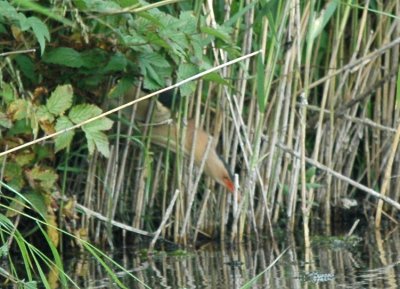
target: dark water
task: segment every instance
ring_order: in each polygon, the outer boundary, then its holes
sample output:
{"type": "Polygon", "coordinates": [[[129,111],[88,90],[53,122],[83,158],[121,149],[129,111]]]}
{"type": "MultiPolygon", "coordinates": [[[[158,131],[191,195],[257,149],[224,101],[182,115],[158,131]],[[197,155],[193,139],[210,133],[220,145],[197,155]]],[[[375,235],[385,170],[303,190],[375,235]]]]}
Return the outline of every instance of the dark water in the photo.
{"type": "MultiPolygon", "coordinates": [[[[146,254],[138,248],[129,248],[118,250],[109,255],[114,258],[130,272],[145,283],[147,287],[134,280],[121,270],[118,274],[118,278],[129,288],[199,288],[224,289],[241,288],[256,276],[262,273],[256,281],[247,288],[274,288],[279,289],[292,288],[400,288],[400,230],[396,228],[392,231],[382,232],[371,230],[361,230],[357,233],[357,237],[347,240],[337,237],[320,237],[314,236],[311,248],[307,249],[288,236],[278,242],[265,241],[256,243],[249,242],[233,248],[227,245],[208,243],[199,248],[183,251],[159,252],[152,255],[146,254]]],[[[76,283],[83,288],[117,288],[114,282],[108,278],[103,268],[89,256],[70,260],[65,270],[69,272],[76,283]]]]}

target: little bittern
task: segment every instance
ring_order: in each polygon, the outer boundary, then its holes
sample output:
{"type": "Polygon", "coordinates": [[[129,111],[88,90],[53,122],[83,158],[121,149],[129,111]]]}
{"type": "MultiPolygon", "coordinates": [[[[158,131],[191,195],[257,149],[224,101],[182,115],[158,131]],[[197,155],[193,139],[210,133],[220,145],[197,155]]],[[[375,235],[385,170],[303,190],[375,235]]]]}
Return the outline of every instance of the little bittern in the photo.
{"type": "MultiPolygon", "coordinates": [[[[175,152],[180,149],[187,155],[191,154],[192,148],[194,145],[194,162],[199,167],[205,156],[204,172],[211,177],[217,182],[227,188],[230,192],[234,192],[235,188],[232,175],[229,170],[226,164],[217,153],[212,143],[207,153],[209,138],[208,133],[201,129],[195,127],[195,122],[193,119],[189,120],[186,126],[179,127],[177,123],[172,121],[170,107],[164,106],[172,103],[173,94],[169,93],[161,94],[162,101],[156,101],[153,106],[153,111],[150,112],[152,99],[146,99],[138,103],[136,109],[135,120],[141,122],[145,122],[149,113],[151,114],[149,125],[151,125],[151,142],[164,147],[168,147],[175,152]],[[185,136],[185,140],[181,143],[180,135],[185,136]],[[192,142],[196,136],[196,143],[192,142]],[[180,144],[184,145],[180,148],[180,144]]],[[[133,87],[125,95],[125,102],[135,99],[137,92],[137,88],[133,87]]],[[[146,95],[143,91],[139,91],[139,97],[146,95]]]]}

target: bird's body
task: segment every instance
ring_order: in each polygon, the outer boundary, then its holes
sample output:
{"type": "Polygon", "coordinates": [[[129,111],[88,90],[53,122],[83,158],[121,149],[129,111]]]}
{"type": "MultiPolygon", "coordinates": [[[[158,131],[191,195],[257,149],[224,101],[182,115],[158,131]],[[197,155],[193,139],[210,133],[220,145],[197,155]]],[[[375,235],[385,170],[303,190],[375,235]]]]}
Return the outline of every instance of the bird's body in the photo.
{"type": "MultiPolygon", "coordinates": [[[[164,94],[162,103],[159,101],[155,101],[152,107],[152,100],[148,99],[138,102],[135,115],[135,120],[142,123],[149,119],[149,123],[144,126],[139,126],[142,130],[146,126],[151,126],[149,130],[149,135],[152,143],[164,147],[168,147],[175,152],[182,150],[185,155],[190,155],[193,148],[195,165],[200,166],[204,157],[205,158],[204,169],[205,173],[233,193],[235,189],[232,176],[225,162],[220,158],[215,149],[214,142],[210,144],[208,152],[207,150],[208,144],[212,139],[205,131],[200,128],[196,128],[194,119],[188,121],[187,125],[178,125],[172,118],[170,108],[163,105],[174,102],[167,98],[173,97],[173,94],[164,94]],[[181,136],[185,138],[183,142],[181,136]]],[[[138,96],[140,97],[146,95],[142,90],[138,92],[136,87],[133,87],[126,93],[124,98],[125,102],[133,100],[138,96]]]]}
{"type": "Polygon", "coordinates": [[[230,192],[234,192],[234,188],[233,179],[226,165],[216,152],[213,140],[209,136],[204,130],[195,127],[195,121],[192,119],[188,121],[186,126],[179,127],[175,122],[168,124],[152,126],[151,131],[151,142],[164,147],[168,146],[175,152],[182,147],[182,151],[187,155],[190,155],[193,148],[194,156],[194,160],[196,165],[199,167],[205,157],[204,172],[215,180],[220,184],[226,187],[230,192]],[[180,135],[184,136],[183,144],[180,139],[180,135]],[[207,152],[208,142],[212,142],[209,147],[207,152]]]}

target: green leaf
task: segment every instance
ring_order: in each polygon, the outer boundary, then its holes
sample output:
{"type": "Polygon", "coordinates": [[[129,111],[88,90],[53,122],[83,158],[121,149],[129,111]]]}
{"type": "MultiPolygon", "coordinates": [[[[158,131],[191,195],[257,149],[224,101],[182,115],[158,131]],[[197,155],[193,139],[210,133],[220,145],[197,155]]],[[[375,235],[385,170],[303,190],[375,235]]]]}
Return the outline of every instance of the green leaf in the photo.
{"type": "Polygon", "coordinates": [[[4,113],[0,111],[0,126],[6,128],[10,128],[12,127],[12,123],[11,119],[8,118],[7,114],[4,113]]]}
{"type": "MultiPolygon", "coordinates": [[[[23,195],[32,205],[36,212],[38,212],[42,217],[46,219],[47,213],[47,207],[45,203],[45,199],[44,199],[43,195],[37,192],[33,192],[24,194],[23,195]]],[[[22,197],[21,200],[22,201],[23,201],[22,197]]]]}
{"type": "Polygon", "coordinates": [[[44,62],[53,64],[62,65],[69,67],[77,68],[82,67],[84,63],[82,59],[81,54],[75,50],[71,48],[65,47],[60,47],[52,50],[44,54],[42,59],[44,62]]]}
{"type": "Polygon", "coordinates": [[[95,0],[97,1],[90,0],[88,1],[86,0],[85,3],[87,5],[88,9],[96,11],[97,13],[101,13],[102,12],[107,13],[117,11],[118,11],[122,8],[118,5],[117,1],[101,0],[95,0]]]}
{"type": "Polygon", "coordinates": [[[101,71],[102,73],[106,73],[119,71],[123,71],[126,67],[128,62],[125,56],[121,53],[117,52],[116,54],[112,56],[110,60],[107,64],[101,71]]]}
{"type": "MultiPolygon", "coordinates": [[[[65,148],[69,148],[75,133],[73,129],[69,131],[65,132],[55,137],[55,151],[57,152],[65,148]]],[[[73,126],[73,124],[69,119],[69,118],[65,116],[62,116],[57,119],[56,125],[55,127],[56,131],[61,131],[65,129],[69,128],[73,126]]]]}
{"type": "Polygon", "coordinates": [[[11,203],[8,206],[7,210],[5,214],[6,217],[12,218],[16,216],[25,209],[25,200],[19,196],[15,197],[17,198],[12,199],[11,203]]]}
{"type": "Polygon", "coordinates": [[[28,134],[32,133],[31,127],[30,126],[26,119],[22,119],[14,122],[13,126],[8,130],[7,135],[10,136],[15,136],[21,134],[28,134]]]}
{"type": "Polygon", "coordinates": [[[6,104],[10,104],[12,101],[16,99],[16,93],[14,89],[11,85],[7,83],[3,83],[2,89],[0,91],[0,95],[6,104]]]}
{"type": "Polygon", "coordinates": [[[46,106],[49,112],[56,116],[62,115],[65,111],[71,107],[72,103],[73,94],[73,90],[71,85],[62,85],[57,87],[52,93],[50,97],[47,101],[46,106]]]}
{"type": "Polygon", "coordinates": [[[132,87],[133,83],[133,82],[132,78],[128,77],[123,77],[125,78],[120,79],[117,84],[113,87],[111,89],[108,93],[107,97],[110,98],[116,98],[121,97],[132,87]]]}
{"type": "Polygon", "coordinates": [[[26,175],[29,180],[32,181],[37,182],[40,186],[42,188],[46,190],[47,191],[49,191],[54,188],[54,186],[58,178],[58,176],[54,171],[53,169],[36,166],[31,170],[26,171],[26,175]]]}
{"type": "Polygon", "coordinates": [[[16,0],[12,1],[23,7],[27,8],[31,11],[39,13],[47,16],[64,24],[65,25],[74,26],[74,23],[70,20],[61,16],[61,15],[55,13],[54,11],[58,11],[53,9],[53,6],[51,9],[40,5],[36,3],[31,0],[16,0]]]}
{"type": "Polygon", "coordinates": [[[229,20],[225,22],[224,23],[223,25],[227,27],[230,27],[236,24],[237,21],[247,12],[255,6],[258,2],[259,1],[252,1],[246,6],[241,9],[232,16],[230,16],[229,20]]]}
{"type": "Polygon", "coordinates": [[[27,19],[27,20],[35,36],[39,43],[41,50],[41,55],[43,55],[45,47],[45,40],[50,41],[50,35],[49,31],[47,27],[39,18],[33,16],[28,18],[27,19]]]}
{"type": "Polygon", "coordinates": [[[225,85],[229,85],[229,82],[222,77],[221,77],[219,73],[215,72],[213,72],[208,74],[203,77],[204,80],[211,81],[216,83],[225,85]]]}
{"type": "Polygon", "coordinates": [[[23,99],[16,99],[16,100],[12,102],[9,106],[7,110],[7,114],[11,116],[13,120],[19,120],[27,118],[29,110],[29,102],[23,99]]]}
{"type": "Polygon", "coordinates": [[[98,49],[91,49],[93,50],[89,50],[81,52],[81,59],[83,63],[83,66],[89,68],[97,68],[99,67],[99,63],[105,63],[107,60],[107,54],[104,50],[98,49]]]}
{"type": "Polygon", "coordinates": [[[87,140],[90,155],[91,153],[92,155],[94,151],[94,147],[96,147],[99,152],[104,156],[108,158],[110,153],[109,148],[109,142],[107,136],[102,132],[97,130],[93,130],[87,129],[83,126],[87,140]]]}
{"type": "Polygon", "coordinates": [[[220,26],[216,28],[213,28],[206,26],[202,27],[201,28],[201,32],[205,33],[211,36],[213,36],[219,39],[220,39],[226,43],[231,43],[230,30],[232,30],[227,27],[224,27],[220,26]]]}
{"type": "MultiPolygon", "coordinates": [[[[2,246],[1,244],[0,251],[0,258],[3,258],[8,256],[9,254],[9,250],[10,244],[7,243],[9,242],[5,242],[2,246]]],[[[2,221],[1,219],[0,222],[2,221]]],[[[2,225],[3,227],[3,222],[2,225]]]]}
{"type": "Polygon", "coordinates": [[[18,153],[15,157],[15,162],[21,167],[22,167],[31,163],[35,158],[35,153],[30,150],[25,150],[23,151],[18,153]]]}
{"type": "Polygon", "coordinates": [[[38,287],[38,282],[36,281],[28,281],[24,283],[24,289],[37,289],[38,287]]]}
{"type": "Polygon", "coordinates": [[[84,130],[97,131],[107,130],[111,129],[112,125],[113,125],[113,121],[112,121],[108,118],[104,117],[96,120],[84,125],[83,128],[84,130]]]}
{"type": "Polygon", "coordinates": [[[48,146],[38,145],[34,145],[33,147],[33,151],[35,155],[36,159],[34,160],[37,162],[41,162],[39,161],[43,160],[55,157],[54,156],[54,155],[51,148],[48,146]]]}
{"type": "Polygon", "coordinates": [[[322,10],[318,18],[314,19],[314,21],[310,20],[311,26],[309,29],[307,37],[307,41],[310,43],[320,34],[333,15],[339,3],[339,0],[333,0],[327,5],[325,9],[322,10]]]}
{"type": "Polygon", "coordinates": [[[178,26],[179,31],[182,31],[183,33],[191,35],[191,34],[195,34],[199,31],[197,31],[198,20],[195,16],[193,12],[194,11],[185,11],[180,14],[179,19],[177,22],[179,23],[179,28],[178,26]]]}
{"type": "Polygon", "coordinates": [[[16,9],[7,1],[0,1],[0,16],[5,17],[11,18],[11,19],[16,17],[17,13],[16,9]]]}
{"type": "Polygon", "coordinates": [[[164,80],[155,68],[155,67],[148,65],[146,68],[146,73],[145,75],[153,80],[159,85],[162,87],[163,85],[164,87],[165,82],[164,80]]]}
{"type": "Polygon", "coordinates": [[[170,66],[166,58],[155,52],[154,53],[150,53],[142,54],[139,58],[139,62],[141,62],[146,65],[153,65],[157,67],[163,67],[165,68],[170,66]]]}
{"type": "Polygon", "coordinates": [[[35,73],[35,65],[31,58],[28,57],[28,56],[21,54],[17,55],[14,58],[18,67],[21,71],[25,77],[26,77],[31,81],[36,84],[37,82],[37,77],[35,73]]]}
{"type": "Polygon", "coordinates": [[[37,118],[39,122],[43,122],[47,121],[51,123],[54,121],[54,116],[53,114],[49,112],[48,108],[44,105],[40,105],[39,108],[38,106],[35,113],[37,118]]]}
{"type": "MultiPolygon", "coordinates": [[[[185,64],[180,65],[177,73],[178,78],[178,82],[181,81],[198,73],[198,67],[192,64],[188,63],[183,63],[185,64]]],[[[182,96],[186,96],[190,95],[194,92],[196,87],[196,83],[193,81],[180,86],[180,91],[182,96]]]]}
{"type": "Polygon", "coordinates": [[[13,162],[7,162],[5,166],[4,175],[4,179],[7,183],[10,186],[14,189],[18,191],[23,187],[25,182],[24,181],[22,174],[22,169],[17,163],[13,162]]]}
{"type": "Polygon", "coordinates": [[[73,106],[69,113],[69,117],[72,122],[76,124],[80,123],[98,115],[102,113],[102,110],[96,106],[92,104],[81,104],[79,105],[73,106]]]}

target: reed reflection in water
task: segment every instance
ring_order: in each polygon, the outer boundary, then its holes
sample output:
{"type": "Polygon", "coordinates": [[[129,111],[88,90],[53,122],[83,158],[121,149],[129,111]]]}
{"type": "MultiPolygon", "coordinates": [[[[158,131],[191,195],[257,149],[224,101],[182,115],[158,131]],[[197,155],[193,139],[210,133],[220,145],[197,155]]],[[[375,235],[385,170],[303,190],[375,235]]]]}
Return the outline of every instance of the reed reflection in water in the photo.
{"type": "MultiPolygon", "coordinates": [[[[290,247],[286,252],[271,269],[264,273],[250,288],[294,289],[299,288],[400,288],[400,234],[398,229],[390,232],[385,232],[362,230],[358,233],[360,242],[351,244],[342,242],[338,239],[329,238],[329,242],[315,241],[312,247],[306,250],[292,238],[281,240],[277,245],[266,240],[256,246],[251,241],[234,248],[227,245],[222,245],[215,243],[209,243],[195,250],[173,252],[161,252],[148,256],[140,256],[140,248],[128,248],[112,254],[116,260],[151,288],[190,288],[231,289],[242,288],[246,283],[268,267],[286,247],[290,247]]],[[[75,275],[76,281],[84,288],[115,288],[100,267],[94,260],[75,259],[68,262],[71,271],[79,272],[79,276],[75,275]]],[[[145,288],[122,273],[118,277],[130,288],[145,288]]]]}

